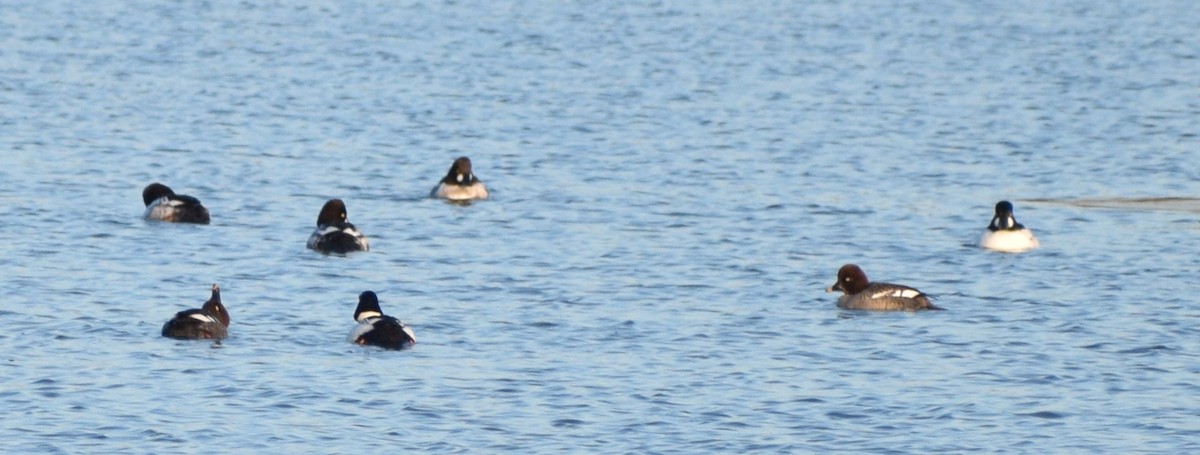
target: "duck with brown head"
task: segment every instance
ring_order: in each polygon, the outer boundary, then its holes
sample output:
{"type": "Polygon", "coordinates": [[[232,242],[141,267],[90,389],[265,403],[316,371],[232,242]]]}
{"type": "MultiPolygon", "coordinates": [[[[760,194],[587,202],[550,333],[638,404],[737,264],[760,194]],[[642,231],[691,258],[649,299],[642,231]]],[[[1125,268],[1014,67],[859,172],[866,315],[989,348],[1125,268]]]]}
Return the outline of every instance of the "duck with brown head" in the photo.
{"type": "Polygon", "coordinates": [[[219,340],[227,337],[227,328],[230,324],[230,317],[221,300],[220,289],[217,284],[213,284],[211,290],[211,297],[201,308],[182,311],[178,312],[173,318],[165,323],[162,329],[162,336],[177,339],[214,339],[219,340]]]}
{"type": "Polygon", "coordinates": [[[341,199],[330,199],[324,205],[318,217],[317,226],[311,235],[307,243],[307,248],[324,253],[344,254],[355,251],[369,251],[369,243],[367,239],[354,225],[349,222],[345,204],[341,199]]]}
{"type": "Polygon", "coordinates": [[[463,201],[488,198],[489,194],[484,184],[473,174],[471,160],[464,156],[458,158],[454,161],[447,174],[431,191],[429,196],[454,201],[463,201]]]}
{"type": "Polygon", "coordinates": [[[838,308],[857,310],[898,311],[935,310],[942,309],[933,305],[924,293],[912,287],[894,284],[877,282],[870,282],[861,268],[853,264],[846,264],[839,269],[836,282],[825,291],[827,292],[840,291],[844,294],[838,298],[838,308]]]}

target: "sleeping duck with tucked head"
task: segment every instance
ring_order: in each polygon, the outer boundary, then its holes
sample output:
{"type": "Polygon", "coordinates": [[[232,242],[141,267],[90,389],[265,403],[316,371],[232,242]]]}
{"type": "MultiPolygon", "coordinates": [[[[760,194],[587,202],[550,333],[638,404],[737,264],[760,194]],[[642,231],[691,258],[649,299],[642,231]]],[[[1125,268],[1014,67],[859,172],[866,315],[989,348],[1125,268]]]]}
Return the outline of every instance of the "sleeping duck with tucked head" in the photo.
{"type": "Polygon", "coordinates": [[[172,189],[160,183],[152,183],[143,189],[143,200],[146,207],[143,217],[147,220],[183,223],[208,224],[210,220],[210,216],[206,207],[196,198],[192,196],[176,194],[172,189]]]}

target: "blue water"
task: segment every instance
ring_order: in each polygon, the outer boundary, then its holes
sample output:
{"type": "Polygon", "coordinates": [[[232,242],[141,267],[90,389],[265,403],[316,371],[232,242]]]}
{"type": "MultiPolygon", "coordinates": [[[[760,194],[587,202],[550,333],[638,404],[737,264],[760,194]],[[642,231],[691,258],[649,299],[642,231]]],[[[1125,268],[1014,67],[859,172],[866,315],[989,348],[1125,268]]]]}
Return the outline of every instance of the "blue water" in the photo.
{"type": "Polygon", "coordinates": [[[871,2],[159,2],[9,1],[0,5],[0,325],[0,438],[10,453],[371,453],[409,451],[489,453],[1184,453],[1200,451],[1200,308],[1194,296],[1200,212],[1198,2],[1164,1],[871,2]],[[910,284],[932,294],[943,313],[840,312],[824,289],[847,262],[859,263],[872,279],[910,284]],[[346,341],[358,292],[377,290],[384,309],[414,327],[419,344],[401,353],[361,348],[346,341]],[[158,329],[176,311],[200,306],[217,282],[232,316],[231,337],[220,345],[162,339],[158,329]],[[351,220],[371,239],[371,252],[340,258],[304,249],[321,204],[332,196],[346,199],[351,220]],[[1021,256],[985,252],[973,246],[999,199],[1010,199],[1044,246],[1021,256]],[[140,190],[154,180],[204,200],[214,219],[208,227],[143,222],[140,190]],[[425,197],[456,156],[469,155],[494,198],[458,206],[425,197]]]}

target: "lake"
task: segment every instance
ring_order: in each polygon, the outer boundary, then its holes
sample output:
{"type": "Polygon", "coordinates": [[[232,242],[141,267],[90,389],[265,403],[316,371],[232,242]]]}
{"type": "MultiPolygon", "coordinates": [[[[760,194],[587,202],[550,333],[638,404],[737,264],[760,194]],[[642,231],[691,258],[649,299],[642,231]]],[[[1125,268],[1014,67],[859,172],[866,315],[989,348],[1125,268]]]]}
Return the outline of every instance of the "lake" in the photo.
{"type": "Polygon", "coordinates": [[[1184,453],[1200,451],[1200,311],[1195,284],[1200,258],[1191,248],[1200,234],[1200,43],[1195,32],[1200,3],[1181,1],[855,2],[851,1],[545,2],[408,1],[394,2],[16,2],[0,5],[0,231],[8,245],[0,255],[0,409],[5,450],[15,453],[828,453],[1184,453]],[[840,311],[827,288],[845,262],[860,264],[871,279],[917,286],[948,311],[911,313],[840,311]],[[376,290],[384,311],[411,325],[419,343],[400,352],[349,344],[357,295],[376,290]],[[367,253],[328,257],[304,248],[321,205],[338,197],[372,244],[367,253]],[[161,325],[177,311],[201,306],[216,282],[231,316],[230,337],[219,343],[161,338],[161,325]],[[213,221],[205,226],[144,222],[141,189],[156,180],[205,202],[213,221]],[[1043,246],[1024,254],[993,253],[975,246],[998,200],[1011,200],[1043,246]],[[493,197],[460,206],[427,197],[456,157],[466,155],[493,197]]]}

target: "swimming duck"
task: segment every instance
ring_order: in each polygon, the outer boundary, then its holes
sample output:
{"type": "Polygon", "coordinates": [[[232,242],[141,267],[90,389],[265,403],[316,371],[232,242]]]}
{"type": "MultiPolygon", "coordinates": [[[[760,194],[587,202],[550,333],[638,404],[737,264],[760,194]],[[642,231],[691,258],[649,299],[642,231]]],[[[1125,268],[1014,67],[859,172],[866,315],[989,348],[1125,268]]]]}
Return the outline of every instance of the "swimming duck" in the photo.
{"type": "Polygon", "coordinates": [[[401,349],[415,344],[415,337],[413,331],[399,320],[394,317],[382,314],[377,295],[371,291],[365,291],[359,295],[359,301],[353,317],[358,323],[349,336],[349,341],[361,345],[369,345],[378,346],[389,349],[401,349]]]}
{"type": "Polygon", "coordinates": [[[344,202],[339,199],[330,199],[324,205],[318,217],[317,226],[307,242],[307,247],[319,252],[343,254],[354,251],[369,251],[369,243],[366,237],[347,220],[347,212],[344,202]]]}
{"type": "Polygon", "coordinates": [[[1017,253],[1039,248],[1039,242],[1030,230],[1016,221],[1013,212],[1013,205],[1008,201],[1001,201],[996,204],[994,215],[987,229],[982,235],[979,243],[982,248],[1002,252],[1017,253]]]}
{"type": "Polygon", "coordinates": [[[933,305],[925,294],[914,288],[902,285],[876,282],[870,282],[861,268],[853,264],[846,264],[841,267],[837,274],[837,282],[828,288],[827,292],[838,290],[844,293],[838,300],[837,306],[844,309],[865,310],[896,311],[937,310],[942,309],[933,305]]]}
{"type": "Polygon", "coordinates": [[[210,216],[208,211],[197,198],[187,195],[177,195],[168,187],[160,183],[152,183],[143,189],[143,198],[146,209],[144,215],[145,220],[152,220],[170,222],[205,224],[210,223],[210,216]]]}
{"type": "Polygon", "coordinates": [[[220,289],[217,284],[213,284],[211,290],[211,297],[201,308],[182,311],[178,312],[173,318],[165,323],[162,329],[162,336],[177,339],[214,339],[219,340],[227,337],[227,328],[230,323],[229,314],[221,302],[220,289]]]}
{"type": "Polygon", "coordinates": [[[485,185],[473,175],[471,160],[466,156],[458,158],[454,161],[447,174],[431,191],[431,197],[446,199],[454,201],[462,201],[476,199],[486,199],[489,195],[485,185]]]}

